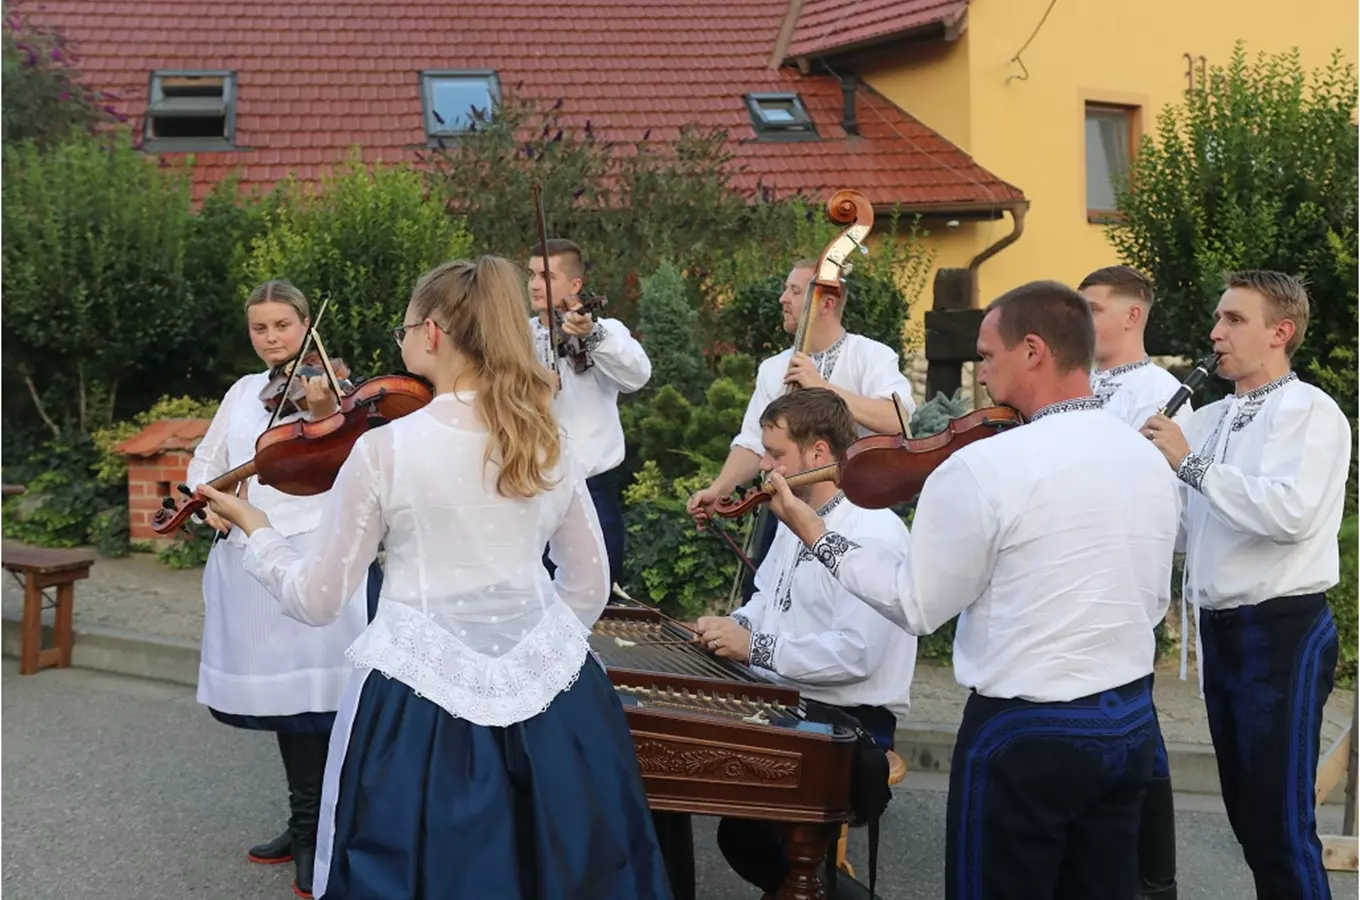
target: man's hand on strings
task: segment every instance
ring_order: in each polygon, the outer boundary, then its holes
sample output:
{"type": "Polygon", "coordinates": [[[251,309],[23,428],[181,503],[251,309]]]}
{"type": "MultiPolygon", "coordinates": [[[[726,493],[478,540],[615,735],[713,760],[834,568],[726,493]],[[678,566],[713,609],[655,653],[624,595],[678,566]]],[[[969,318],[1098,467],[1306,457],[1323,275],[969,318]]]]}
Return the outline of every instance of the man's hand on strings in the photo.
{"type": "Polygon", "coordinates": [[[593,318],[588,314],[583,314],[569,310],[564,316],[562,328],[566,334],[580,337],[589,334],[593,329],[595,324],[593,318]]]}
{"type": "Polygon", "coordinates": [[[331,388],[329,380],[324,376],[315,376],[304,379],[304,388],[306,395],[310,417],[314,421],[328,417],[339,410],[339,402],[331,388]]]}
{"type": "Polygon", "coordinates": [[[770,510],[803,541],[806,546],[811,547],[826,531],[824,523],[814,510],[805,502],[794,496],[785,479],[785,468],[781,466],[770,472],[765,487],[771,493],[770,510]]]}
{"type": "Polygon", "coordinates": [[[718,501],[723,497],[714,486],[710,485],[692,495],[687,502],[687,511],[695,521],[697,530],[701,531],[705,530],[707,524],[712,517],[714,508],[718,501]]]}
{"type": "Polygon", "coordinates": [[[796,384],[804,389],[815,388],[823,388],[830,389],[830,385],[821,375],[812,359],[807,354],[795,353],[784,379],[785,384],[796,384]]]}
{"type": "Polygon", "coordinates": [[[1163,415],[1155,415],[1146,422],[1141,431],[1165,457],[1173,470],[1177,470],[1183,460],[1191,452],[1188,443],[1179,425],[1171,419],[1163,415]]]}
{"type": "Polygon", "coordinates": [[[198,491],[208,502],[209,515],[213,514],[240,528],[248,537],[257,529],[271,526],[268,516],[245,500],[217,490],[206,484],[199,486],[198,491]]]}
{"type": "Polygon", "coordinates": [[[748,660],[751,641],[751,632],[729,617],[701,617],[695,624],[705,647],[719,657],[745,662],[748,660]]]}

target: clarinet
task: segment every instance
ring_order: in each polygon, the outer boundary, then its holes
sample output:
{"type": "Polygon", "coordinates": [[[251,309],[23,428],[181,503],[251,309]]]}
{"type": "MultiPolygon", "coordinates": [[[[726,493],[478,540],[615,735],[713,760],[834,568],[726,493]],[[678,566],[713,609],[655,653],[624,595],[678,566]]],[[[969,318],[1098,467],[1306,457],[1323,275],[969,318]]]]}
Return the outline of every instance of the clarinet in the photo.
{"type": "Polygon", "coordinates": [[[1201,359],[1182,384],[1159,413],[1169,418],[1173,417],[1179,409],[1191,396],[1194,392],[1215,370],[1219,361],[1219,354],[1215,352],[1201,359]]]}

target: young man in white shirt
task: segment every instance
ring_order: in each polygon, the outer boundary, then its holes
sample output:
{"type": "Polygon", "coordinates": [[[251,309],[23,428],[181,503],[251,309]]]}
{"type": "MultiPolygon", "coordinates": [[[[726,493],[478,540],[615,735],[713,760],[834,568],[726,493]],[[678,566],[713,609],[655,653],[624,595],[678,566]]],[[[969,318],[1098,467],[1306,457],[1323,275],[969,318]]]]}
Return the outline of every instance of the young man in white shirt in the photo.
{"type": "MultiPolygon", "coordinates": [[[[1091,374],[1091,389],[1106,410],[1137,429],[1164,406],[1181,384],[1174,375],[1153,363],[1145,348],[1145,335],[1148,318],[1154,303],[1152,284],[1146,276],[1132,267],[1117,265],[1096,270],[1084,278],[1078,289],[1089,305],[1093,316],[1096,337],[1095,368],[1091,374]]],[[[1176,415],[1179,422],[1188,417],[1191,407],[1187,402],[1176,415]]]]}
{"type": "Polygon", "coordinates": [[[547,265],[542,247],[535,243],[528,262],[531,305],[535,315],[531,323],[540,360],[561,379],[553,410],[566,434],[567,446],[586,470],[587,482],[605,538],[612,585],[621,580],[626,535],[623,517],[621,486],[617,469],[625,454],[625,442],[618,409],[618,395],[632,393],[645,386],[651,375],[651,363],[643,348],[621,321],[577,312],[585,272],[581,250],[575,243],[560,238],[547,241],[547,265]],[[579,374],[569,357],[553,361],[545,273],[551,278],[551,292],[565,335],[582,337],[590,366],[579,374]]]}
{"type": "MultiPolygon", "coordinates": [[[[1181,385],[1173,375],[1153,363],[1145,348],[1145,330],[1154,299],[1152,284],[1141,272],[1128,266],[1118,265],[1095,270],[1086,276],[1077,288],[1091,308],[1095,337],[1095,370],[1090,374],[1091,389],[1104,408],[1134,429],[1140,429],[1147,419],[1164,407],[1181,385]]],[[[1143,900],[1177,900],[1174,799],[1165,744],[1159,740],[1153,773],[1141,806],[1138,843],[1140,893],[1143,900]]],[[[1192,407],[1187,401],[1174,417],[1182,423],[1189,417],[1192,407]]]]}
{"type": "MultiPolygon", "coordinates": [[[[903,416],[909,420],[915,409],[910,382],[903,373],[897,353],[884,344],[846,331],[842,324],[846,293],[842,291],[838,299],[825,298],[810,316],[810,354],[795,353],[793,346],[760,363],[755,386],[744,417],[741,432],[732,440],[730,453],[718,477],[706,488],[695,493],[688,502],[688,510],[701,524],[711,517],[714,505],[759,473],[764,452],[760,419],[767,406],[791,385],[800,388],[826,388],[838,394],[848,407],[857,427],[857,437],[875,433],[898,433],[901,427],[893,398],[895,394],[904,405],[903,416]]],[[[785,332],[794,336],[819,261],[811,258],[795,261],[780,298],[785,332]]],[[[769,517],[753,560],[758,566],[774,537],[775,524],[769,517]]],[[[747,579],[743,598],[749,601],[754,591],[754,579],[747,579]]]]}
{"type": "Polygon", "coordinates": [[[1166,611],[1179,507],[1176,487],[1151,443],[1101,408],[1088,387],[1095,332],[1087,303],[1074,290],[1055,282],[1035,282],[1006,293],[988,307],[978,336],[979,378],[996,402],[1014,407],[1029,423],[961,448],[931,473],[919,498],[907,548],[861,543],[829,529],[808,505],[792,496],[782,475],[773,473],[771,507],[844,587],[915,635],[927,635],[958,614],[953,663],[958,683],[970,688],[950,770],[946,873],[946,898],[1133,897],[1137,883],[1136,833],[1141,796],[1152,773],[1159,728],[1151,694],[1155,623],[1166,611]]]}
{"type": "Polygon", "coordinates": [[[1275,271],[1247,271],[1228,276],[1210,337],[1220,358],[1217,374],[1235,383],[1235,394],[1196,411],[1184,428],[1158,415],[1143,428],[1184,484],[1185,597],[1196,609],[1204,696],[1226,810],[1262,898],[1330,898],[1314,813],[1314,785],[1324,705],[1332,689],[1338,650],[1337,631],[1324,595],[1340,580],[1338,539],[1352,447],[1351,426],[1333,399],[1292,373],[1290,359],[1304,338],[1309,316],[1309,297],[1298,279],[1275,271]]]}
{"type": "MultiPolygon", "coordinates": [[[[843,589],[787,528],[781,527],[757,572],[755,597],[728,617],[702,617],[696,624],[701,637],[714,654],[748,664],[775,681],[795,686],[805,699],[837,708],[855,719],[884,750],[893,748],[895,731],[908,712],[918,641],[843,589]]],[[[846,403],[830,389],[810,388],[777,397],[761,415],[764,471],[780,466],[792,473],[836,462],[857,437],[855,423],[846,403]]],[[[772,895],[784,881],[788,870],[780,828],[769,822],[724,817],[717,828],[718,845],[729,864],[744,879],[772,895]]],[[[868,510],[852,505],[831,481],[798,489],[798,495],[831,527],[855,540],[905,547],[909,531],[898,516],[888,509],[868,510]]]]}

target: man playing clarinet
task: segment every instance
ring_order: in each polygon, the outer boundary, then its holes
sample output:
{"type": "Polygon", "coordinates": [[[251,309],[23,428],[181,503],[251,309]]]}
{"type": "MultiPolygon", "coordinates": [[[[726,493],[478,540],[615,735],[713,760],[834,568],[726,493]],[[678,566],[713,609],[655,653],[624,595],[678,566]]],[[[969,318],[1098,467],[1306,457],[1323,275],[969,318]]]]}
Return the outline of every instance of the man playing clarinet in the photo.
{"type": "Polygon", "coordinates": [[[1184,593],[1196,610],[1204,697],[1227,813],[1262,898],[1330,898],[1314,814],[1314,784],[1323,709],[1333,685],[1339,638],[1324,594],[1340,580],[1338,539],[1351,452],[1352,432],[1341,409],[1326,393],[1297,379],[1289,361],[1306,334],[1310,302],[1303,285],[1291,275],[1268,271],[1246,271],[1229,276],[1209,335],[1219,356],[1218,374],[1235,383],[1235,394],[1197,410],[1182,428],[1162,415],[1150,417],[1143,430],[1178,475],[1186,498],[1181,528],[1187,562],[1184,593]]]}
{"type": "Polygon", "coordinates": [[[946,897],[950,900],[1036,897],[1131,898],[1137,885],[1136,833],[1141,797],[1152,774],[1159,729],[1151,694],[1155,624],[1169,604],[1172,555],[1179,515],[1177,489],[1157,451],[1135,431],[1101,409],[1088,383],[1095,336],[1090,310],[1080,294],[1056,282],[1035,282],[1010,291],[989,305],[978,335],[979,378],[994,399],[1019,411],[1029,423],[958,449],[930,475],[918,500],[908,547],[860,543],[829,529],[807,504],[795,498],[779,472],[772,473],[772,510],[846,589],[915,635],[926,635],[958,615],[953,661],[958,682],[970,689],[951,766],[947,820],[946,897]]]}

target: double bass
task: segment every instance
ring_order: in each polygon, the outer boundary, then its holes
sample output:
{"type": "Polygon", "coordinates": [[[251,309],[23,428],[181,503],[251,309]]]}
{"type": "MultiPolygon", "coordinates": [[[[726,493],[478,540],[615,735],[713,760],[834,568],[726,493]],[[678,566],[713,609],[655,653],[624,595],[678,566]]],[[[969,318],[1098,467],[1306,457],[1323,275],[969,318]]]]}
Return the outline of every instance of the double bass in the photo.
{"type": "MultiPolygon", "coordinates": [[[[273,408],[270,424],[257,439],[253,458],[207,482],[215,490],[228,491],[254,475],[260,483],[295,496],[312,496],[329,490],[357,440],[363,433],[422,408],[433,399],[433,387],[427,380],[407,373],[376,376],[347,391],[313,324],[297,358],[305,365],[289,365],[287,378],[276,391],[268,386],[261,400],[273,408]],[[339,401],[339,409],[330,415],[314,421],[300,420],[278,425],[272,424],[295,395],[292,386],[310,360],[308,346],[315,342],[317,359],[339,401]]],[[[177,506],[173,498],[166,498],[153,517],[152,528],[158,534],[167,535],[184,526],[188,518],[206,509],[207,501],[184,485],[178,487],[187,499],[177,506]]],[[[317,318],[318,325],[326,309],[324,304],[317,318]]]]}

